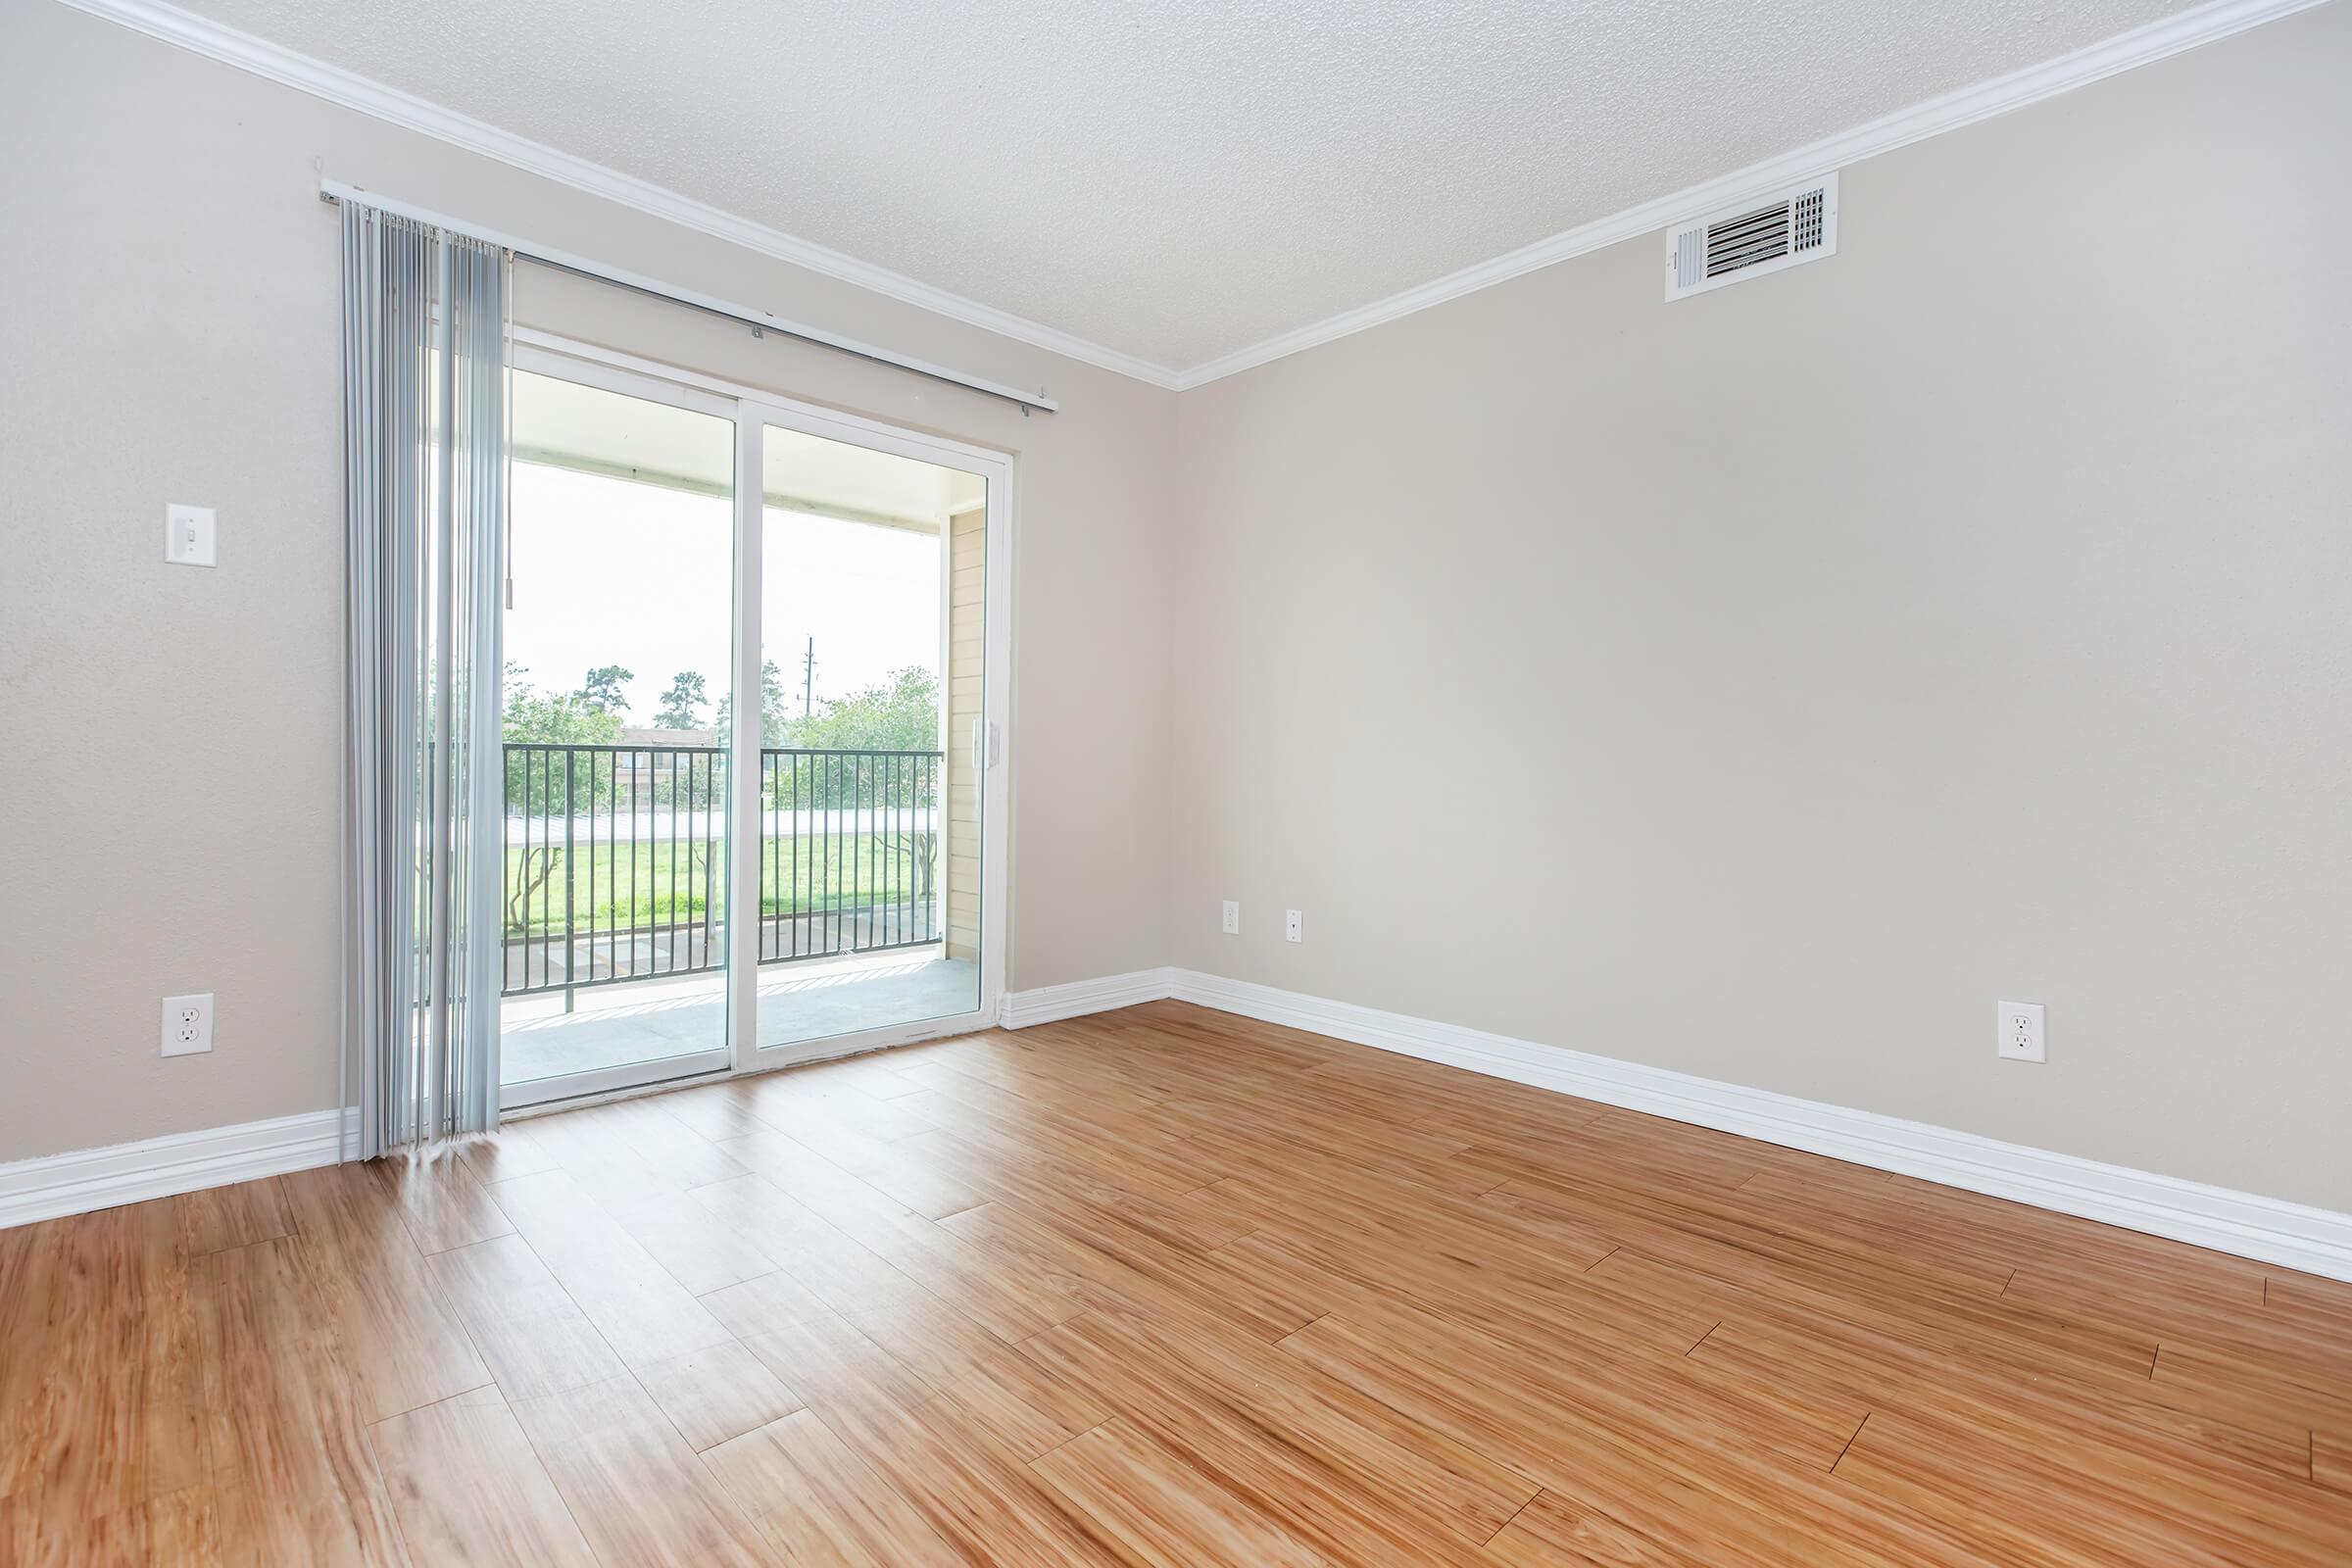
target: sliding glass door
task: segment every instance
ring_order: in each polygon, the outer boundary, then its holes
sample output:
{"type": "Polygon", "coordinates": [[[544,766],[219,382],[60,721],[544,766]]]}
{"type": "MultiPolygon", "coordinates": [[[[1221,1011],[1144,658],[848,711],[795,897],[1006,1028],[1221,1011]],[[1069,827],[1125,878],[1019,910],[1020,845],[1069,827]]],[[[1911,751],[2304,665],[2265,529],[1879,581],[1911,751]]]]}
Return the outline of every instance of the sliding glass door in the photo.
{"type": "Polygon", "coordinates": [[[504,620],[507,848],[499,919],[507,952],[502,1015],[502,1102],[511,1107],[732,1069],[760,1068],[992,1021],[1000,989],[1001,742],[991,707],[1004,625],[990,622],[992,528],[1007,471],[995,456],[594,356],[524,345],[516,355],[510,606],[504,620]]]}
{"type": "Polygon", "coordinates": [[[737,421],[724,402],[576,366],[562,375],[518,369],[514,375],[510,578],[503,646],[507,864],[499,915],[506,953],[501,1057],[503,1099],[509,1105],[724,1068],[730,1060],[726,1003],[729,758],[722,719],[730,701],[737,421]]]}
{"type": "Polygon", "coordinates": [[[924,458],[763,421],[760,607],[763,719],[758,787],[760,878],[758,1049],[766,1054],[978,1010],[981,1004],[981,794],[972,736],[985,730],[985,476],[924,458]]]}

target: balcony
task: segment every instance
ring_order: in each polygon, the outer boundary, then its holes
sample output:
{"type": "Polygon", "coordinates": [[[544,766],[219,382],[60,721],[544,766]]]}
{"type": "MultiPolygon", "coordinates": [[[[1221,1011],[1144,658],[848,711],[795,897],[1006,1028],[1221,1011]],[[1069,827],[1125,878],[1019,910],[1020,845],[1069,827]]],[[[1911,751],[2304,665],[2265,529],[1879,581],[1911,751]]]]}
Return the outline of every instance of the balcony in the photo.
{"type": "MultiPolygon", "coordinates": [[[[509,742],[505,747],[505,852],[500,916],[504,940],[502,1079],[511,1086],[723,1049],[729,946],[728,755],[713,745],[577,745],[509,742]]],[[[950,927],[942,827],[946,757],[939,751],[854,751],[767,748],[760,752],[758,920],[760,1044],[770,1047],[969,1010],[978,1004],[974,955],[950,927]]]]}

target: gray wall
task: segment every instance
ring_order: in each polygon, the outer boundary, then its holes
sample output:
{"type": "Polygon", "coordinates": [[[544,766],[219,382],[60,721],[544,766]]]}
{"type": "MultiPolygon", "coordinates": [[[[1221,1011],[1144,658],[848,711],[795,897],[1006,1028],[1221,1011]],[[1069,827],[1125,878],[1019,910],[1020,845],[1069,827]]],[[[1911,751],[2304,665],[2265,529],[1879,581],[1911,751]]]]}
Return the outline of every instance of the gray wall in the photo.
{"type": "Polygon", "coordinates": [[[2352,7],[2333,6],[1846,171],[1841,256],[1670,308],[1659,302],[1655,240],[1622,245],[1176,398],[600,203],[35,0],[8,0],[0,73],[0,232],[8,238],[0,355],[0,731],[40,736],[0,773],[0,1160],[325,1107],[335,1096],[339,557],[334,221],[313,198],[315,156],[335,175],[1061,396],[1053,419],[578,286],[525,285],[526,319],[1019,454],[1012,984],[1023,989],[1170,962],[2352,1209],[2348,601],[2352,596],[2352,376],[2341,258],[2352,253],[2352,7]],[[159,510],[173,498],[221,508],[221,567],[207,574],[161,564],[159,510]],[[155,1054],[157,998],[209,988],[220,995],[219,1050],[166,1063],[155,1054]],[[1997,998],[2049,1004],[2048,1065],[1993,1059],[1997,998]],[[1216,935],[1224,897],[1246,901],[1246,935],[1216,935]],[[1307,911],[1307,942],[1280,941],[1283,907],[1307,911]]]}
{"type": "Polygon", "coordinates": [[[1846,171],[1837,258],[1670,306],[1660,303],[1658,239],[1634,240],[1182,396],[1174,959],[1218,973],[2352,1210],[2352,6],[2335,5],[1846,171]],[[1996,1000],[2047,1004],[2048,1064],[1994,1058],[1996,1000]],[[1245,935],[1218,935],[1219,899],[1245,901],[1245,935]],[[1306,942],[1283,943],[1280,910],[1305,910],[1306,942]]]}
{"type": "Polygon", "coordinates": [[[335,176],[1019,385],[1048,385],[1066,412],[1024,420],[1009,405],[640,301],[526,282],[522,312],[543,323],[853,410],[1017,453],[1018,519],[1010,724],[1015,858],[1009,983],[1029,988],[1162,962],[1167,858],[1166,578],[1173,451],[1173,396],[593,200],[40,0],[0,0],[0,1160],[324,1108],[336,1101],[340,649],[338,227],[316,194],[315,157],[335,176]],[[169,499],[220,508],[220,567],[206,572],[163,564],[160,515],[169,499]],[[159,999],[183,990],[218,994],[215,1053],[166,1061],[158,1055],[159,999]]]}

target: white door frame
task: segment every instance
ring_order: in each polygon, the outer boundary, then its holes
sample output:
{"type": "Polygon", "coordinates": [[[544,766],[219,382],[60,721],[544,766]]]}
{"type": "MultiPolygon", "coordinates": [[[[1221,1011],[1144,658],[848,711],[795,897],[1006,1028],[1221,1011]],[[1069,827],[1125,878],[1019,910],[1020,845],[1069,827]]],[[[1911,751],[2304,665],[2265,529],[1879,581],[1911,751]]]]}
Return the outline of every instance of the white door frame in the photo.
{"type": "MultiPolygon", "coordinates": [[[[734,651],[734,727],[730,755],[727,1049],[675,1060],[685,1070],[646,1082],[642,1069],[611,1069],[549,1082],[563,1086],[545,1094],[523,1084],[501,1091],[502,1108],[587,1098],[781,1068],[997,1025],[1004,1001],[1009,934],[1009,799],[1014,751],[1008,733],[1015,464],[1008,453],[848,414],[753,386],[525,327],[514,330],[514,367],[729,417],[736,425],[734,651]],[[758,757],[761,736],[760,544],[764,520],[763,427],[768,424],[978,474],[985,480],[983,712],[988,732],[976,761],[982,768],[981,900],[982,919],[978,1003],[971,1011],[763,1049],[757,1045],[759,922],[755,891],[749,919],[737,918],[738,890],[759,888],[759,766],[734,766],[734,759],[758,757]]],[[[942,529],[942,574],[950,569],[949,533],[942,529]]]]}

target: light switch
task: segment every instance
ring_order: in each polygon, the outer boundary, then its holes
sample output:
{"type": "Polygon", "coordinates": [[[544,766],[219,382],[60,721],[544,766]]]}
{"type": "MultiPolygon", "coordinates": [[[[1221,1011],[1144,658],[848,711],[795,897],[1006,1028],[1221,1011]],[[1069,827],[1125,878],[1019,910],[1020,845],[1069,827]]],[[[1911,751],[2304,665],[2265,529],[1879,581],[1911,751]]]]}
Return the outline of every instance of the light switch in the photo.
{"type": "Polygon", "coordinates": [[[165,558],[168,563],[208,567],[216,565],[216,511],[212,508],[173,503],[167,506],[167,537],[165,558]]]}

